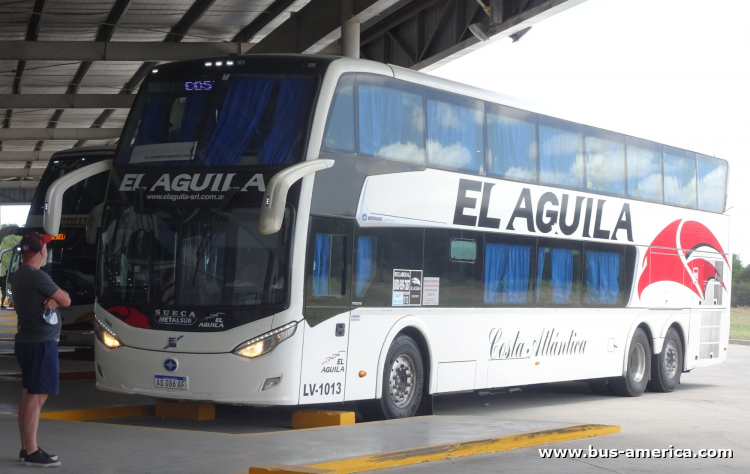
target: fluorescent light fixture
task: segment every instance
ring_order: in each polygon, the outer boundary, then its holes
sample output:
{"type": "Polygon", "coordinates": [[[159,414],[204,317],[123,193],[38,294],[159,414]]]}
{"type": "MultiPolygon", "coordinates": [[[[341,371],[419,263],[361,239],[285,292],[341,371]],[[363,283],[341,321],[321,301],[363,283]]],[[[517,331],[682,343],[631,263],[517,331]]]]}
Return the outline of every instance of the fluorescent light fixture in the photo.
{"type": "Polygon", "coordinates": [[[226,65],[228,66],[232,66],[234,65],[234,61],[226,61],[226,65]]]}
{"type": "Polygon", "coordinates": [[[151,73],[152,72],[153,73],[157,73],[158,71],[158,69],[152,69],[151,73]]]}
{"type": "Polygon", "coordinates": [[[208,61],[204,63],[204,66],[208,67],[212,66],[212,62],[208,61]]]}
{"type": "Polygon", "coordinates": [[[222,61],[216,61],[215,64],[217,66],[222,66],[223,62],[222,64],[222,61]]]}

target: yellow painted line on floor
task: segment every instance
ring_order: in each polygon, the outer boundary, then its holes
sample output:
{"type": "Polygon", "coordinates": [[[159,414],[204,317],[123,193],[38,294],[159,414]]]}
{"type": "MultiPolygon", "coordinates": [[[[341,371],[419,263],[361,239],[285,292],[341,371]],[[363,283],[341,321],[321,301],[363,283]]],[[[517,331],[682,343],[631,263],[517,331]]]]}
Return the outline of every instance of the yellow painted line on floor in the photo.
{"type": "Polygon", "coordinates": [[[9,321],[8,322],[2,321],[0,321],[0,325],[6,325],[13,326],[17,326],[17,322],[13,322],[9,321]]]}
{"type": "Polygon", "coordinates": [[[103,419],[142,416],[154,416],[154,405],[139,405],[137,406],[121,406],[62,411],[41,413],[40,418],[45,419],[68,421],[91,421],[103,419]]]}
{"type": "Polygon", "coordinates": [[[511,435],[435,445],[377,454],[296,466],[272,465],[249,468],[249,474],[273,473],[297,474],[347,474],[441,460],[510,450],[545,444],[619,433],[621,427],[609,425],[576,425],[547,430],[527,432],[511,435]]]}

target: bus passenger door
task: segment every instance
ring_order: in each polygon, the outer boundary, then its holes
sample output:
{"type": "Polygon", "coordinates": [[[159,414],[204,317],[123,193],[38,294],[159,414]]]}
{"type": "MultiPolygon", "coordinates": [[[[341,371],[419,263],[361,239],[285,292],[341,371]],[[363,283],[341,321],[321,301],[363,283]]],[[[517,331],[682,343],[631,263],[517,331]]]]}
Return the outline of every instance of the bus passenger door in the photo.
{"type": "Polygon", "coordinates": [[[344,400],[351,300],[350,292],[353,220],[322,217],[311,217],[306,264],[305,311],[305,327],[299,404],[335,402],[344,400]]]}

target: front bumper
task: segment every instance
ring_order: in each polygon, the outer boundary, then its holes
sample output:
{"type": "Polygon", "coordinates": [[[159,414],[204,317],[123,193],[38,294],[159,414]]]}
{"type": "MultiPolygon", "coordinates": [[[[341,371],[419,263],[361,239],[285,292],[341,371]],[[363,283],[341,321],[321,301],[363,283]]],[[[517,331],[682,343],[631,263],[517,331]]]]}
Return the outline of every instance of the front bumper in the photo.
{"type": "Polygon", "coordinates": [[[300,363],[302,355],[302,331],[299,327],[294,336],[283,342],[271,352],[255,359],[249,359],[230,353],[183,353],[171,351],[159,351],[140,349],[125,346],[115,349],[106,348],[99,340],[95,339],[96,381],[97,387],[102,390],[124,393],[139,394],[160,398],[187,400],[195,400],[253,405],[297,405],[299,400],[300,363]],[[154,375],[187,377],[187,390],[157,388],[154,384],[154,375]],[[281,384],[266,391],[261,391],[264,380],[281,376],[281,384]],[[177,362],[177,369],[168,372],[164,364],[169,358],[177,362]]]}

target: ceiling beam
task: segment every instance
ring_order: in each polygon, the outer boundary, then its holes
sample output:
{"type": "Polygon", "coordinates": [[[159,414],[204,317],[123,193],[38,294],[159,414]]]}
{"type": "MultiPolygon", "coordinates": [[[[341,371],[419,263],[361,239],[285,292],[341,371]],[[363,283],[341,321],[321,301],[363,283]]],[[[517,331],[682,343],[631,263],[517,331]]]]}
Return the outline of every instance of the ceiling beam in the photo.
{"type": "MultiPolygon", "coordinates": [[[[582,3],[587,0],[546,0],[539,2],[532,2],[534,6],[515,15],[496,25],[490,25],[487,34],[491,41],[500,39],[532,26],[548,18],[582,3]]],[[[445,50],[424,59],[411,67],[411,69],[424,72],[428,72],[476,50],[486,45],[486,42],[481,42],[472,35],[466,39],[445,50]]]]}
{"type": "Polygon", "coordinates": [[[172,61],[196,59],[233,54],[244,54],[251,48],[252,44],[235,42],[202,42],[180,43],[148,42],[104,42],[64,41],[37,42],[17,41],[0,41],[0,60],[79,61],[172,61]]]}
{"type": "Polygon", "coordinates": [[[412,18],[422,11],[446,0],[418,0],[407,4],[402,8],[398,10],[393,14],[389,15],[383,20],[371,26],[362,32],[360,43],[363,46],[404,22],[412,18]]]}
{"type": "Polygon", "coordinates": [[[130,108],[135,97],[131,95],[109,94],[0,94],[0,109],[68,109],[72,108],[81,109],[125,109],[130,108]]]}
{"type": "Polygon", "coordinates": [[[56,151],[0,151],[0,161],[49,161],[56,151]]]}
{"type": "Polygon", "coordinates": [[[336,13],[342,11],[342,1],[353,1],[352,15],[349,21],[363,23],[395,4],[399,0],[312,0],[259,42],[250,50],[250,54],[261,53],[303,53],[318,43],[328,44],[340,37],[341,15],[336,13]]]}
{"type": "MultiPolygon", "coordinates": [[[[31,18],[27,27],[26,41],[36,41],[38,37],[41,24],[42,14],[45,7],[45,0],[35,0],[31,18]]],[[[16,67],[14,80],[12,88],[12,94],[21,94],[23,76],[25,71],[26,61],[19,61],[16,67]]],[[[13,110],[8,109],[5,113],[5,117],[3,121],[3,128],[9,128],[11,124],[13,110]]],[[[0,142],[0,150],[2,150],[2,142],[0,142]]]]}
{"type": "Polygon", "coordinates": [[[2,180],[0,183],[0,189],[35,189],[38,185],[39,181],[37,180],[2,180]]]}
{"type": "Polygon", "coordinates": [[[7,129],[0,129],[0,140],[101,140],[118,139],[122,131],[122,128],[100,128],[96,129],[88,128],[9,128],[7,129]]]}
{"type": "MultiPolygon", "coordinates": [[[[116,27],[122,17],[130,6],[131,0],[117,0],[113,6],[103,25],[101,25],[94,41],[101,42],[108,42],[112,37],[116,27]]],[[[82,61],[77,70],[71,82],[68,86],[66,94],[77,94],[84,79],[93,65],[93,61],[82,61]]],[[[56,128],[63,114],[65,109],[57,109],[48,123],[47,128],[56,128]]],[[[40,150],[45,142],[40,140],[35,147],[36,150],[40,150]]]]}
{"type": "MultiPolygon", "coordinates": [[[[196,0],[190,8],[170,31],[170,32],[165,38],[164,43],[177,43],[181,41],[190,29],[215,2],[217,0],[196,0]]],[[[139,85],[153,67],[159,63],[149,61],[144,63],[124,86],[119,93],[121,95],[128,95],[133,94],[139,85]]],[[[114,112],[114,108],[108,108],[102,112],[92,125],[92,128],[98,128],[102,126],[114,112]]],[[[74,145],[77,147],[85,145],[85,140],[80,140],[74,145]]]]}
{"type": "Polygon", "coordinates": [[[250,23],[234,36],[231,42],[248,42],[264,28],[293,4],[297,0],[275,0],[272,4],[267,7],[250,23]]]}

